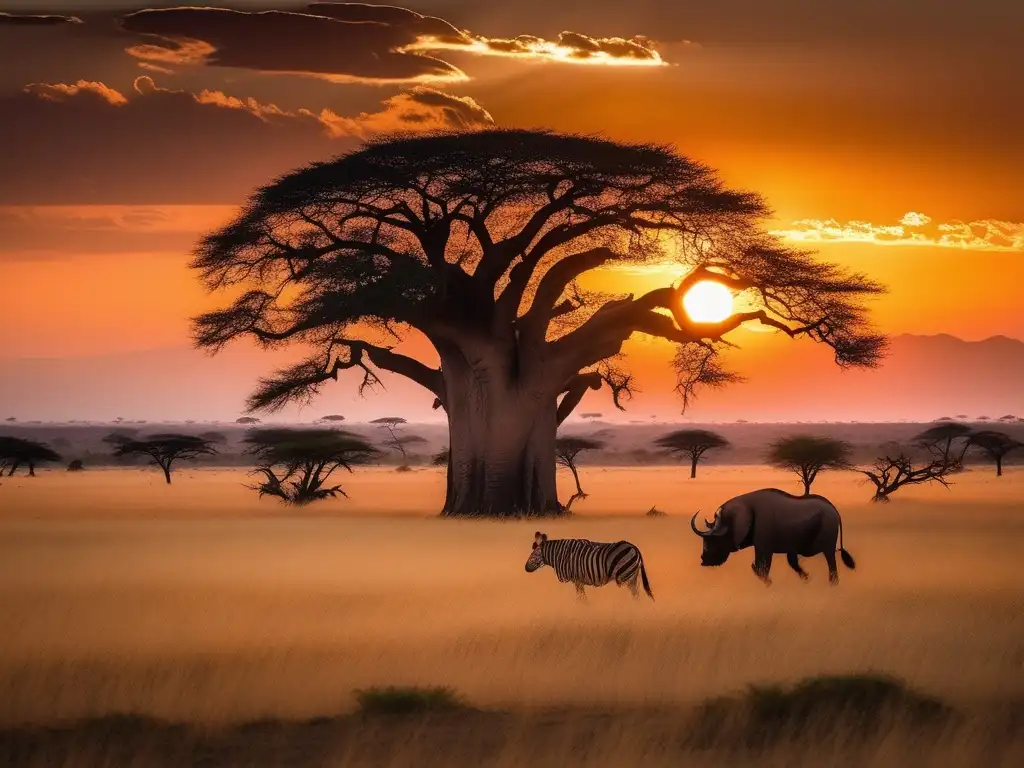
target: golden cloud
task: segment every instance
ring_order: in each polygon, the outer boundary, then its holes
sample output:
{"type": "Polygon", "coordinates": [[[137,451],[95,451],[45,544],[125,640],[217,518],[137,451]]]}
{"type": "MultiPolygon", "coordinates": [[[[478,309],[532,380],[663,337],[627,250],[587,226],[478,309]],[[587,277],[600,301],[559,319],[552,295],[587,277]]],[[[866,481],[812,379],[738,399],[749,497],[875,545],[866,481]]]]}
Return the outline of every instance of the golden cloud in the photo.
{"type": "Polygon", "coordinates": [[[25,86],[24,91],[50,101],[60,101],[85,93],[98,97],[117,107],[128,103],[124,95],[100,82],[80,80],[73,84],[56,84],[32,83],[25,86]]]}
{"type": "MultiPolygon", "coordinates": [[[[350,117],[339,115],[328,108],[317,112],[306,109],[287,111],[273,104],[262,103],[253,98],[238,98],[217,90],[206,89],[194,94],[158,86],[150,75],[135,78],[134,89],[139,98],[165,97],[186,98],[199,105],[244,112],[264,122],[287,121],[303,121],[315,124],[329,137],[365,137],[374,133],[444,129],[465,129],[488,126],[494,123],[490,114],[472,98],[454,96],[437,90],[421,87],[400,93],[382,102],[383,110],[350,117]]],[[[99,98],[113,106],[124,106],[130,100],[122,93],[99,82],[79,81],[74,84],[29,84],[24,91],[46,100],[59,101],[87,94],[99,98]]]]}
{"type": "Polygon", "coordinates": [[[916,212],[907,212],[896,225],[882,225],[855,220],[842,223],[834,219],[806,219],[793,222],[790,228],[775,230],[772,234],[793,241],[805,243],[869,243],[877,245],[939,247],[1008,252],[1024,251],[1024,223],[993,219],[983,219],[968,221],[956,220],[934,223],[932,217],[916,212]]]}

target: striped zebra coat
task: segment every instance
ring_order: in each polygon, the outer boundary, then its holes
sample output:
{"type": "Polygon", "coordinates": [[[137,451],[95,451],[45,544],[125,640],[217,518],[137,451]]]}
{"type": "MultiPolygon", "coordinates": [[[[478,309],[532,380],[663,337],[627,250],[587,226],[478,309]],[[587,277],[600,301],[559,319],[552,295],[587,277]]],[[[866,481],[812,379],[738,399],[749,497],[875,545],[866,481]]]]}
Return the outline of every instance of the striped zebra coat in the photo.
{"type": "Polygon", "coordinates": [[[642,581],[644,591],[654,600],[639,548],[629,542],[601,543],[583,539],[561,539],[549,540],[546,534],[538,531],[535,535],[531,554],[526,563],[525,570],[530,574],[546,565],[553,568],[559,581],[573,583],[579,596],[585,599],[585,586],[598,587],[614,581],[619,586],[628,585],[634,598],[639,598],[638,575],[642,581]]]}

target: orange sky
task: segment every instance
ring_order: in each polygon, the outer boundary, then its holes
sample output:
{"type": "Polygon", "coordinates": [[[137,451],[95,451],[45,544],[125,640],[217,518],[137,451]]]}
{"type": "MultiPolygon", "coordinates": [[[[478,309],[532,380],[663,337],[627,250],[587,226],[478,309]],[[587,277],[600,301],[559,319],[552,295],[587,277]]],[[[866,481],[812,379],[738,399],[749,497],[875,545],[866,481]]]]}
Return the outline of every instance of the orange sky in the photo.
{"type": "MultiPolygon", "coordinates": [[[[874,303],[877,323],[886,333],[949,333],[970,340],[999,334],[1024,338],[1017,286],[1024,285],[1024,200],[1019,196],[1024,103],[1013,96],[1024,55],[1007,30],[1024,22],[1024,9],[1012,0],[963,1],[963,13],[929,14],[912,0],[871,1],[828,8],[803,0],[766,4],[728,0],[711,9],[690,4],[528,1],[499,8],[452,0],[409,4],[418,13],[396,17],[350,45],[340,46],[328,18],[299,27],[217,26],[204,16],[139,15],[114,27],[117,3],[66,2],[47,10],[83,21],[29,24],[0,15],[0,48],[10,52],[0,78],[0,281],[0,323],[10,331],[0,347],[0,359],[89,356],[186,345],[189,318],[215,304],[185,267],[192,242],[225,219],[255,186],[303,162],[351,150],[366,136],[398,127],[466,125],[546,126],[631,140],[668,142],[719,169],[728,184],[763,192],[776,212],[769,229],[887,284],[891,293],[874,303]],[[217,59],[172,42],[186,34],[215,48],[217,59]],[[506,41],[525,34],[539,37],[508,57],[506,41]],[[584,48],[598,67],[570,64],[584,48]],[[450,33],[462,41],[444,46],[436,40],[450,33]]],[[[637,290],[676,277],[671,272],[641,277],[612,273],[590,279],[619,291],[637,290]]],[[[298,3],[240,3],[237,8],[303,10],[298,3]]],[[[11,13],[28,13],[37,3],[8,3],[11,13]]],[[[636,360],[639,366],[663,366],[657,356],[636,360]]]]}

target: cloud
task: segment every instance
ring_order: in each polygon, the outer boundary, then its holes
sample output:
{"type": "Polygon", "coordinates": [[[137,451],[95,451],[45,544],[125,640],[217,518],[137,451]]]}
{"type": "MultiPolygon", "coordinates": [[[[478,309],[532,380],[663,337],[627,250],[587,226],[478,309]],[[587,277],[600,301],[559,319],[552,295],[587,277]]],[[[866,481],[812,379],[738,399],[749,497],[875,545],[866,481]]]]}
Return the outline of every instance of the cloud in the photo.
{"type": "Polygon", "coordinates": [[[225,224],[237,211],[237,206],[219,205],[175,205],[169,206],[87,205],[83,206],[0,206],[0,228],[5,233],[0,245],[0,257],[6,261],[47,259],[83,255],[178,253],[183,255],[189,252],[201,233],[225,224]]]}
{"type": "Polygon", "coordinates": [[[530,35],[523,35],[513,38],[498,38],[472,37],[470,42],[450,42],[425,37],[402,50],[435,52],[442,50],[464,51],[476,54],[581,64],[661,66],[665,63],[648,38],[639,36],[628,39],[618,37],[595,38],[569,31],[563,31],[554,42],[530,35]]]}
{"type": "Polygon", "coordinates": [[[218,8],[187,7],[143,10],[120,17],[120,25],[126,31],[146,36],[152,41],[128,47],[128,53],[144,61],[166,64],[236,67],[271,73],[303,74],[338,81],[364,81],[400,83],[466,80],[466,76],[455,66],[418,52],[401,50],[425,35],[449,42],[460,39],[461,33],[446,22],[399,8],[355,5],[319,7],[316,14],[281,11],[248,12],[218,8]]]}
{"type": "Polygon", "coordinates": [[[777,230],[772,233],[793,241],[809,243],[870,243],[878,245],[894,245],[957,248],[973,250],[1013,252],[1024,251],[1024,223],[992,219],[966,221],[956,220],[934,223],[932,218],[922,213],[907,212],[896,225],[880,225],[862,221],[849,221],[842,223],[834,219],[808,219],[795,221],[790,228],[777,230]]]}
{"type": "Polygon", "coordinates": [[[123,30],[143,36],[146,40],[128,48],[128,53],[146,63],[162,65],[235,67],[270,73],[307,75],[338,82],[420,83],[468,80],[459,68],[430,54],[446,51],[583,64],[628,65],[664,65],[649,38],[593,37],[565,30],[553,41],[528,35],[511,38],[486,38],[457,28],[445,20],[398,7],[347,3],[312,3],[300,11],[249,12],[219,8],[187,7],[143,10],[120,17],[123,30]]]}
{"type": "Polygon", "coordinates": [[[15,14],[4,12],[0,12],[0,25],[25,26],[56,26],[66,24],[83,24],[82,19],[73,16],[51,15],[15,14]]]}
{"type": "Polygon", "coordinates": [[[80,80],[73,85],[65,84],[55,84],[35,83],[26,85],[24,90],[46,100],[59,101],[85,93],[91,94],[115,106],[127,105],[127,99],[119,92],[99,82],[80,80]]]}
{"type": "Polygon", "coordinates": [[[32,83],[16,96],[0,99],[0,144],[18,148],[18,152],[0,152],[0,178],[18,180],[0,187],[0,205],[240,202],[253,188],[292,168],[354,148],[358,139],[380,132],[419,131],[440,128],[460,129],[492,125],[493,119],[476,101],[421,86],[385,99],[379,111],[346,116],[332,110],[285,110],[274,104],[208,89],[195,93],[161,87],[150,76],[140,76],[125,93],[99,82],[32,83]]]}

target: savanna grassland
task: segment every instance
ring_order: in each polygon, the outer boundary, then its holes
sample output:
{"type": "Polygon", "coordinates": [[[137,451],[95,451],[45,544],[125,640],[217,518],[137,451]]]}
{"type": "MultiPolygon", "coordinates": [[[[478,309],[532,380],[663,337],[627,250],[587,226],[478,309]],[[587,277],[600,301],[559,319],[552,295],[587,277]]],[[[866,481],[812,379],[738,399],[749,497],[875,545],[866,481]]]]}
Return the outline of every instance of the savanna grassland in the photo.
{"type": "Polygon", "coordinates": [[[0,763],[32,765],[681,765],[1018,765],[1024,761],[1024,472],[1014,466],[1000,479],[986,466],[957,475],[952,487],[903,488],[888,505],[869,504],[870,488],[850,473],[822,473],[814,489],[832,498],[843,512],[845,543],[858,565],[830,589],[823,557],[804,563],[812,578],[806,585],[776,556],[769,590],[752,575],[747,551],[717,569],[699,568],[700,541],[689,531],[689,515],[699,508],[709,516],[730,495],[767,485],[797,491],[796,477],[754,466],[710,466],[690,481],[682,468],[586,467],[582,478],[587,497],[567,521],[496,523],[438,520],[444,489],[441,469],[368,468],[343,477],[350,498],[316,504],[297,512],[244,488],[244,470],[181,467],[170,486],[149,469],[43,470],[38,477],[3,478],[0,493],[0,763]],[[766,720],[768,736],[754,744],[740,737],[752,716],[738,708],[709,727],[705,701],[757,684],[790,683],[809,676],[867,673],[894,675],[957,713],[933,728],[913,723],[889,700],[829,709],[825,731],[815,735],[804,720],[766,720]],[[642,549],[656,600],[633,601],[625,589],[597,588],[585,605],[547,569],[528,575],[523,568],[536,529],[551,535],[632,541],[642,549]],[[357,714],[356,689],[389,686],[451,686],[470,708],[405,715],[357,714]],[[864,709],[881,719],[865,736],[864,709]],[[652,505],[668,515],[646,517],[652,505]]]}

